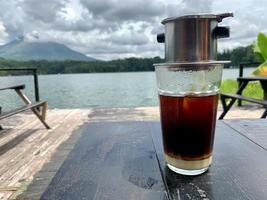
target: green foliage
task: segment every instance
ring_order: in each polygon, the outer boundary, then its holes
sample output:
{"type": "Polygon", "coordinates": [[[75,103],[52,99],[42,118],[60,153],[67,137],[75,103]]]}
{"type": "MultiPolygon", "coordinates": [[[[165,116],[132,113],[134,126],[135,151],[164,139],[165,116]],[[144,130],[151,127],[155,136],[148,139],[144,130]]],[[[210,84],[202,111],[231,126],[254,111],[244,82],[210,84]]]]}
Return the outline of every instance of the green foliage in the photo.
{"type": "Polygon", "coordinates": [[[221,92],[226,93],[235,93],[237,91],[238,85],[237,81],[235,80],[230,79],[226,80],[223,80],[221,84],[221,92]]]}
{"type": "MultiPolygon", "coordinates": [[[[244,90],[242,95],[251,97],[259,99],[262,99],[263,97],[263,91],[261,86],[259,82],[250,82],[244,90]]],[[[222,81],[221,88],[221,92],[224,93],[236,93],[238,86],[238,84],[236,80],[229,80],[231,79],[222,81]]]]}
{"type": "Polygon", "coordinates": [[[261,99],[263,99],[263,91],[261,86],[259,82],[250,82],[244,90],[243,93],[244,97],[245,96],[261,99]]]}
{"type": "Polygon", "coordinates": [[[264,59],[259,48],[257,43],[255,41],[253,44],[253,50],[255,55],[259,60],[260,62],[264,62],[264,59]]]}
{"type": "Polygon", "coordinates": [[[217,53],[219,54],[217,56],[218,60],[231,60],[231,63],[227,65],[225,65],[225,67],[229,67],[231,66],[238,67],[241,62],[245,62],[252,63],[259,62],[259,60],[255,55],[253,51],[253,45],[250,45],[246,47],[238,47],[232,50],[226,50],[221,53],[217,53]]]}
{"type": "Polygon", "coordinates": [[[266,34],[260,32],[258,35],[256,44],[255,42],[254,44],[254,48],[253,49],[256,56],[260,58],[260,61],[263,63],[252,73],[255,75],[267,75],[267,35],[264,35],[266,34]]]}
{"type": "Polygon", "coordinates": [[[256,70],[251,73],[254,75],[266,76],[267,74],[267,61],[266,61],[263,63],[259,66],[258,66],[256,70]]]}
{"type": "Polygon", "coordinates": [[[263,33],[259,33],[258,36],[258,42],[257,44],[262,56],[266,62],[267,58],[267,35],[266,35],[263,33]]]}

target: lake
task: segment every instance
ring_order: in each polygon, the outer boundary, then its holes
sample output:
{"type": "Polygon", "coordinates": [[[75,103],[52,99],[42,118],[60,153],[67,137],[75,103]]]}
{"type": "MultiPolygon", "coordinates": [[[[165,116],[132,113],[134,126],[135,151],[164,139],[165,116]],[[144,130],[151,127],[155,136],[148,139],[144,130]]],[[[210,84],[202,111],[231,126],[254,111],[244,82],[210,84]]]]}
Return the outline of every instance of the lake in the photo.
{"type": "MultiPolygon", "coordinates": [[[[43,100],[47,100],[50,108],[82,108],[105,107],[126,107],[149,106],[154,106],[158,105],[155,75],[154,72],[132,72],[128,73],[102,73],[80,74],[48,75],[40,75],[39,80],[40,98],[43,100]]],[[[8,85],[21,84],[25,83],[26,87],[25,94],[34,100],[33,76],[7,76],[5,77],[0,77],[0,85],[3,87],[8,85]]],[[[11,109],[23,104],[14,91],[0,91],[0,97],[1,105],[4,111],[11,109]]],[[[224,69],[223,74],[223,79],[235,79],[238,75],[238,69],[224,69]]],[[[243,71],[245,76],[250,74],[255,69],[251,68],[247,68],[243,71]]]]}

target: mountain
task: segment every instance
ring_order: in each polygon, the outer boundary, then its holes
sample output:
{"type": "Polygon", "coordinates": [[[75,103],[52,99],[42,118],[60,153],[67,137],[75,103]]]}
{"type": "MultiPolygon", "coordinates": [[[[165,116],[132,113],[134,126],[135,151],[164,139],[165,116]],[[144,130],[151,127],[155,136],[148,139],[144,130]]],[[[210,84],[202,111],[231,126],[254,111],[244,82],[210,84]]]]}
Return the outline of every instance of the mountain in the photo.
{"type": "Polygon", "coordinates": [[[17,39],[15,40],[10,42],[4,45],[0,46],[0,57],[7,59],[27,61],[30,60],[41,60],[58,61],[71,60],[88,61],[92,61],[96,59],[89,57],[79,52],[73,50],[66,46],[66,45],[54,42],[29,42],[25,41],[22,39],[17,39]]]}

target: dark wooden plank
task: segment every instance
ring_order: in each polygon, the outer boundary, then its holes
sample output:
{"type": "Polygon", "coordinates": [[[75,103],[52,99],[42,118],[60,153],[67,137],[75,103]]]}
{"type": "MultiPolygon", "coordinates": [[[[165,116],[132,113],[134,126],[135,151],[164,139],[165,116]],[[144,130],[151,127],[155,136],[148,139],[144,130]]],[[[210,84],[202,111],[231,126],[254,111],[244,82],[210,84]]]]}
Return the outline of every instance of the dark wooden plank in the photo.
{"type": "Polygon", "coordinates": [[[39,101],[41,102],[37,102],[29,104],[13,110],[8,112],[2,113],[0,116],[0,120],[11,116],[19,113],[30,109],[33,108],[38,107],[45,103],[45,101],[39,101]]]}
{"type": "Polygon", "coordinates": [[[267,106],[267,102],[266,100],[262,100],[249,97],[240,95],[238,94],[222,93],[221,96],[228,97],[228,98],[241,99],[241,100],[250,102],[255,103],[261,105],[267,106]]]}
{"type": "Polygon", "coordinates": [[[146,122],[106,122],[104,123],[89,123],[84,130],[82,135],[69,155],[47,188],[41,199],[62,199],[66,200],[71,199],[134,199],[167,199],[164,185],[157,162],[152,140],[146,122]]]}
{"type": "Polygon", "coordinates": [[[263,80],[263,81],[267,80],[267,77],[265,76],[254,76],[252,77],[241,77],[237,78],[237,80],[244,81],[259,81],[263,80]]]}
{"type": "Polygon", "coordinates": [[[41,170],[35,175],[33,180],[27,188],[27,190],[25,191],[17,197],[15,198],[18,200],[39,200],[42,194],[45,190],[63,163],[70,152],[74,147],[79,138],[80,138],[85,126],[80,126],[79,128],[75,130],[72,134],[69,139],[62,143],[57,149],[57,150],[49,162],[45,163],[41,170]]]}
{"type": "Polygon", "coordinates": [[[20,89],[20,90],[25,88],[25,86],[23,83],[22,85],[10,86],[5,87],[1,88],[0,89],[1,90],[15,89],[20,89]]]}
{"type": "Polygon", "coordinates": [[[224,120],[224,124],[225,123],[229,126],[237,131],[263,148],[265,148],[267,151],[267,123],[266,119],[236,119],[234,120],[224,120]]]}
{"type": "Polygon", "coordinates": [[[262,148],[255,144],[251,141],[238,133],[224,123],[219,121],[217,124],[216,134],[214,148],[214,154],[213,163],[207,173],[199,176],[191,177],[179,175],[173,172],[166,167],[163,157],[163,150],[162,146],[160,125],[158,122],[150,123],[150,131],[152,135],[155,146],[161,167],[168,188],[169,196],[173,199],[234,199],[266,199],[267,193],[267,152],[262,148]]]}

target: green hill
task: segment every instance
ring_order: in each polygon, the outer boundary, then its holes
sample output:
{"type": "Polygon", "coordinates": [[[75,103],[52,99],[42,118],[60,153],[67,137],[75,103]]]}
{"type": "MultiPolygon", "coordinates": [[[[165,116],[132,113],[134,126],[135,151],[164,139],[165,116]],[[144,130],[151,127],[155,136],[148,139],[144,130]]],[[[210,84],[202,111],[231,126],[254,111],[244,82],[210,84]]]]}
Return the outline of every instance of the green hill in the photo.
{"type": "Polygon", "coordinates": [[[22,40],[24,39],[18,39],[4,45],[0,46],[0,57],[7,59],[22,61],[37,60],[60,61],[68,60],[85,61],[91,61],[95,60],[95,59],[73,50],[69,48],[65,45],[54,42],[27,42],[22,40]]]}

